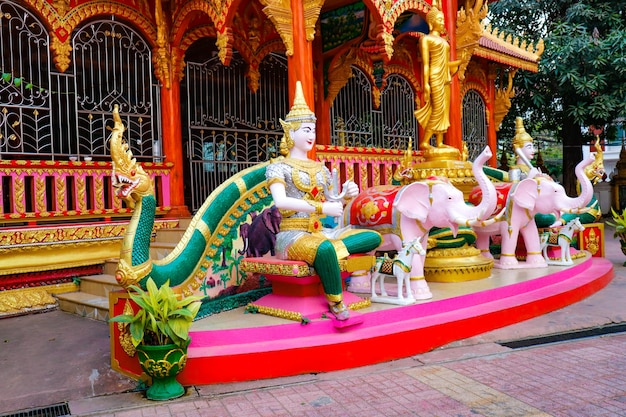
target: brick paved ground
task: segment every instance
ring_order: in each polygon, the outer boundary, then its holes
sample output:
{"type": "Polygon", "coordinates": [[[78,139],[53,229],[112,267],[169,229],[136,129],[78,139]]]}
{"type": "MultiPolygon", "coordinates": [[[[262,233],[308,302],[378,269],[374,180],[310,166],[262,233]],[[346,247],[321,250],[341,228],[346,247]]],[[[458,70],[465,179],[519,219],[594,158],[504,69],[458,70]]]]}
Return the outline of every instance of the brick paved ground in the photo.
{"type": "Polygon", "coordinates": [[[626,269],[622,265],[625,258],[608,228],[606,257],[614,263],[615,277],[605,289],[578,303],[536,318],[454,343],[424,354],[388,363],[324,374],[300,376],[242,383],[191,387],[184,398],[162,403],[146,400],[139,392],[130,392],[136,383],[110,370],[108,350],[108,329],[106,325],[55,312],[0,321],[0,415],[8,412],[67,401],[73,416],[137,416],[280,417],[285,416],[322,417],[467,416],[586,416],[626,416],[626,333],[513,350],[502,346],[496,342],[605,326],[626,321],[626,269]]]}
{"type": "Polygon", "coordinates": [[[491,417],[544,416],[570,417],[577,416],[626,416],[626,333],[493,353],[487,352],[484,356],[425,364],[415,358],[384,365],[308,377],[309,380],[284,378],[280,384],[265,381],[270,387],[249,388],[244,383],[221,387],[220,393],[200,388],[182,399],[162,404],[144,403],[142,407],[88,415],[123,417],[141,416],[210,417],[284,417],[291,416],[314,417],[333,417],[456,416],[487,416],[491,417]]]}

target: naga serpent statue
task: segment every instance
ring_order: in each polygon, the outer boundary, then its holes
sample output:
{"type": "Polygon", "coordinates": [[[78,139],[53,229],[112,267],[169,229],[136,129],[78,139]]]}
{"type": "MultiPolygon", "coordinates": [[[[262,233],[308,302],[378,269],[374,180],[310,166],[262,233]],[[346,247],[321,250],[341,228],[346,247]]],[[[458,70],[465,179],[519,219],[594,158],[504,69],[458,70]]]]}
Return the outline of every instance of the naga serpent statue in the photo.
{"type": "Polygon", "coordinates": [[[123,240],[116,275],[116,279],[125,289],[134,284],[144,288],[149,277],[159,286],[169,280],[171,286],[186,295],[191,294],[201,286],[211,266],[220,256],[223,247],[232,247],[232,241],[237,238],[238,225],[252,212],[261,210],[272,202],[265,178],[266,163],[259,164],[240,172],[224,183],[211,194],[194,216],[180,241],[168,256],[157,261],[150,258],[150,243],[157,205],[153,181],[133,156],[128,145],[123,139],[124,128],[117,104],[113,111],[114,125],[110,140],[110,146],[112,162],[112,184],[116,191],[116,195],[124,200],[134,210],[123,240]]]}

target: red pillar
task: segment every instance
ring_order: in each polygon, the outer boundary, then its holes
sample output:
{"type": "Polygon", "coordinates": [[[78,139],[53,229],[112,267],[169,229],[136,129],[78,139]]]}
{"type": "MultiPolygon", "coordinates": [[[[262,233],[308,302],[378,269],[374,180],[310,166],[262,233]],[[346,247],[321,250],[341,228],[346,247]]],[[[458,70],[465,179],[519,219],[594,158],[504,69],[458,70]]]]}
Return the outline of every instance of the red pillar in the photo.
{"type": "MultiPolygon", "coordinates": [[[[451,86],[451,94],[449,118],[450,118],[450,126],[447,132],[445,142],[449,145],[462,150],[462,128],[461,111],[462,99],[460,95],[460,84],[457,76],[452,77],[451,86]]],[[[456,50],[456,16],[458,8],[458,0],[444,0],[442,3],[442,11],[445,17],[445,26],[448,37],[448,41],[450,45],[450,60],[453,61],[457,59],[456,50]]]]}
{"type": "Polygon", "coordinates": [[[495,79],[495,73],[491,68],[488,72],[487,83],[487,91],[488,97],[486,97],[486,103],[487,117],[486,121],[487,125],[487,144],[491,148],[493,155],[489,162],[492,167],[496,167],[498,162],[497,159],[497,141],[495,121],[495,102],[496,98],[495,79]]]}
{"type": "Polygon", "coordinates": [[[173,166],[170,172],[170,199],[171,209],[166,216],[175,217],[189,217],[190,213],[184,202],[182,135],[180,100],[180,83],[174,76],[169,89],[164,86],[161,87],[162,127],[163,146],[162,151],[165,158],[165,162],[172,162],[173,166]]]}
{"type": "MultiPolygon", "coordinates": [[[[291,0],[293,36],[293,55],[288,57],[289,102],[292,104],[295,96],[295,86],[297,81],[301,81],[304,97],[310,109],[315,111],[314,94],[313,62],[312,59],[312,42],[306,40],[306,27],[304,17],[304,9],[302,0],[291,0]]],[[[315,147],[309,154],[310,158],[315,159],[315,147]]]]}

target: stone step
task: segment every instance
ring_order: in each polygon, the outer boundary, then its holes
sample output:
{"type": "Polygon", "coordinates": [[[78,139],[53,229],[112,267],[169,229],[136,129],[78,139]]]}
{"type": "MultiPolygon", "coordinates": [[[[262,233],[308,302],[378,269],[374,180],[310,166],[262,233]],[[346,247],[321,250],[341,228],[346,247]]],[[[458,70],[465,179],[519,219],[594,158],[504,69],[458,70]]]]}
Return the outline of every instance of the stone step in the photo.
{"type": "Polygon", "coordinates": [[[80,292],[104,297],[108,299],[108,292],[120,290],[122,287],[117,282],[113,274],[101,274],[100,275],[84,276],[80,278],[80,292]]]}
{"type": "Polygon", "coordinates": [[[150,246],[150,255],[153,260],[159,260],[165,258],[176,246],[178,242],[173,243],[165,242],[153,242],[150,246]]]}
{"type": "Polygon", "coordinates": [[[117,258],[109,258],[104,261],[103,274],[114,276],[118,266],[119,259],[117,258]]]}
{"type": "Polygon", "coordinates": [[[174,228],[170,229],[163,229],[158,231],[156,235],[155,239],[153,243],[165,242],[170,243],[178,243],[181,239],[186,229],[182,228],[174,228]]]}
{"type": "Polygon", "coordinates": [[[59,294],[56,295],[61,310],[84,317],[106,322],[109,318],[109,305],[108,298],[101,296],[79,292],[59,294]]]}

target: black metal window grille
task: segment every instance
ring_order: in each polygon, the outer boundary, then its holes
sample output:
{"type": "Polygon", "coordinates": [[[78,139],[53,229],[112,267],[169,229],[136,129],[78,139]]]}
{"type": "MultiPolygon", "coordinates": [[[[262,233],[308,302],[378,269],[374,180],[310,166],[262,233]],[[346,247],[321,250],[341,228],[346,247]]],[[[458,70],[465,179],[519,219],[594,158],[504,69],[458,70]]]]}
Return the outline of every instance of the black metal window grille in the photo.
{"type": "MultiPolygon", "coordinates": [[[[247,76],[248,66],[239,53],[234,50],[230,65],[225,67],[217,56],[213,55],[209,47],[199,54],[188,50],[186,72],[181,89],[181,95],[186,98],[183,103],[183,132],[187,150],[189,178],[186,191],[187,204],[192,211],[196,211],[212,191],[234,174],[246,168],[279,155],[279,145],[283,132],[278,119],[285,116],[289,110],[288,95],[287,64],[285,55],[270,53],[259,66],[258,91],[252,91],[247,76]]],[[[208,41],[202,41],[199,45],[204,45],[208,41]]]]}
{"type": "Polygon", "coordinates": [[[148,43],[131,27],[112,18],[92,21],[77,28],[71,39],[72,50],[70,66],[62,73],[52,63],[49,35],[45,27],[31,11],[12,1],[0,0],[0,157],[7,159],[66,159],[71,156],[81,158],[85,156],[106,158],[109,152],[106,143],[113,105],[119,104],[122,117],[128,129],[127,134],[132,151],[139,160],[158,160],[161,156],[160,112],[159,87],[154,75],[151,50],[148,43]]]}
{"type": "Polygon", "coordinates": [[[399,74],[390,74],[387,78],[385,87],[381,92],[381,102],[380,109],[374,109],[372,102],[372,87],[369,79],[359,68],[352,66],[353,75],[336,97],[330,110],[331,122],[331,140],[333,145],[341,146],[372,147],[388,149],[407,149],[409,138],[413,138],[413,150],[417,147],[416,134],[417,122],[414,116],[415,105],[414,92],[407,80],[399,74]]]}
{"type": "Polygon", "coordinates": [[[468,149],[468,158],[471,162],[479,155],[487,144],[486,105],[481,95],[475,90],[471,89],[463,96],[463,115],[462,119],[463,133],[463,140],[466,144],[468,149]]]}

